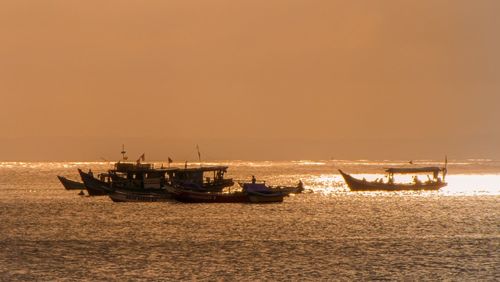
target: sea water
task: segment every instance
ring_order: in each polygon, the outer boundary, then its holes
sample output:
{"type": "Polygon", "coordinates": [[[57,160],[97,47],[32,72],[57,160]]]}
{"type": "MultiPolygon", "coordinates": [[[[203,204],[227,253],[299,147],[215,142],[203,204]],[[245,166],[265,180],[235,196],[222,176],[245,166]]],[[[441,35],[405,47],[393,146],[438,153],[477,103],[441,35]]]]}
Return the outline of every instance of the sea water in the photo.
{"type": "MultiPolygon", "coordinates": [[[[281,204],[202,204],[160,203],[113,203],[108,197],[90,197],[77,195],[79,191],[65,191],[55,175],[78,179],[76,168],[91,169],[97,174],[112,167],[112,163],[64,162],[0,162],[0,280],[294,280],[443,280],[500,280],[500,162],[489,160],[452,161],[448,164],[447,187],[437,191],[401,192],[350,192],[338,172],[339,168],[357,177],[369,180],[383,177],[383,168],[408,164],[396,161],[336,160],[330,161],[261,162],[229,161],[206,163],[201,165],[229,164],[228,176],[240,180],[250,180],[252,175],[272,185],[294,185],[301,179],[309,193],[289,196],[281,204]]],[[[443,165],[432,161],[419,161],[418,165],[443,165]]],[[[399,181],[412,181],[403,177],[399,181]]]]}

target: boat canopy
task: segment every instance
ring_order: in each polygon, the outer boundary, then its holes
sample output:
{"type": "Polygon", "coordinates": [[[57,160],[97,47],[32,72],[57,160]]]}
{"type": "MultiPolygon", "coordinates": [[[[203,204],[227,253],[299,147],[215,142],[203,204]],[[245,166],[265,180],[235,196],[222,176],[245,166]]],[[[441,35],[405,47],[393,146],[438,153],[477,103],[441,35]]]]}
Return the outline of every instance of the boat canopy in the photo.
{"type": "Polygon", "coordinates": [[[226,172],[228,168],[228,166],[205,166],[203,167],[195,167],[183,168],[179,168],[171,169],[171,171],[182,172],[200,172],[217,171],[221,171],[226,172]]]}
{"type": "Polygon", "coordinates": [[[436,174],[444,170],[443,168],[437,167],[420,167],[418,168],[387,168],[385,171],[390,174],[408,174],[427,173],[431,173],[436,174]]]}
{"type": "Polygon", "coordinates": [[[166,168],[162,167],[158,168],[155,168],[153,164],[149,163],[135,163],[117,162],[119,163],[115,163],[115,169],[110,171],[121,172],[141,173],[146,172],[162,172],[164,173],[169,171],[178,170],[178,168],[166,168]]]}

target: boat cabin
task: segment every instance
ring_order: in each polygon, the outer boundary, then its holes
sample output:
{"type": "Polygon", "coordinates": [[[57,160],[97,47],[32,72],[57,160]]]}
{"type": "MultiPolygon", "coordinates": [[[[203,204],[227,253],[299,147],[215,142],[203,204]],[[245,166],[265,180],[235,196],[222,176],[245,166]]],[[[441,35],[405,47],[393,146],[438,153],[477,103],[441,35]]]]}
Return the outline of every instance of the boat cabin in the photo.
{"type": "Polygon", "coordinates": [[[184,186],[184,187],[202,190],[221,190],[222,188],[232,186],[234,183],[232,179],[225,179],[224,176],[227,172],[228,166],[208,166],[206,167],[201,167],[183,168],[173,169],[168,171],[169,178],[172,184],[184,186]]]}
{"type": "Polygon", "coordinates": [[[166,178],[166,173],[171,170],[175,170],[175,168],[155,168],[153,163],[141,163],[119,162],[115,164],[114,169],[108,171],[108,179],[112,180],[113,186],[124,188],[131,188],[154,189],[159,189],[165,186],[169,182],[166,178]]]}

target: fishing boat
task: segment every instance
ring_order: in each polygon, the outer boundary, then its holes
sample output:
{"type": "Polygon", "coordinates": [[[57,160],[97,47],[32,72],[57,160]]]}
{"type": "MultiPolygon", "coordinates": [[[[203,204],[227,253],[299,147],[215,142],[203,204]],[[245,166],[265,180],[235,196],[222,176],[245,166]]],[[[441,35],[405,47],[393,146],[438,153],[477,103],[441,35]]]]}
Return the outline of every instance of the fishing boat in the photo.
{"type": "Polygon", "coordinates": [[[221,192],[204,192],[196,191],[185,189],[181,187],[170,187],[169,190],[175,200],[185,203],[243,203],[248,202],[247,194],[240,191],[236,192],[225,193],[221,192]]]}
{"type": "Polygon", "coordinates": [[[82,182],[74,181],[62,176],[57,176],[57,177],[62,184],[66,190],[84,190],[85,188],[84,184],[82,182]]]}
{"type": "Polygon", "coordinates": [[[247,196],[249,202],[254,203],[268,203],[283,202],[285,194],[280,191],[274,191],[263,183],[243,183],[243,191],[247,196]]]}
{"type": "Polygon", "coordinates": [[[351,191],[401,191],[424,190],[438,190],[441,188],[446,186],[445,178],[447,173],[447,161],[445,161],[445,167],[419,167],[397,168],[389,168],[385,169],[388,179],[386,183],[381,179],[373,181],[368,181],[365,179],[358,179],[340,170],[339,171],[351,191]],[[394,174],[413,174],[413,183],[398,183],[394,182],[394,174]],[[420,181],[417,176],[419,174],[424,174],[428,175],[428,181],[420,181]],[[442,179],[438,176],[442,173],[442,179]],[[434,177],[430,179],[429,174],[434,177]]]}

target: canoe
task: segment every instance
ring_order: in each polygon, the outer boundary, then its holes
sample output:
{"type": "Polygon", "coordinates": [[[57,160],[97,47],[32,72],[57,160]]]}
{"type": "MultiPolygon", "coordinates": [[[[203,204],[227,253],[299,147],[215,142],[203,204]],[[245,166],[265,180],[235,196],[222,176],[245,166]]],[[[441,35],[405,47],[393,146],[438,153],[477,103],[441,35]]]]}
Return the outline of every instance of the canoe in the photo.
{"type": "Polygon", "coordinates": [[[394,183],[371,181],[357,179],[346,173],[341,170],[338,170],[344,179],[351,191],[404,191],[427,190],[438,190],[443,187],[445,187],[448,183],[441,181],[433,181],[413,183],[406,184],[404,183],[394,183]]]}
{"type": "Polygon", "coordinates": [[[57,177],[62,184],[66,190],[81,190],[85,189],[85,187],[83,183],[71,180],[66,178],[62,176],[57,176],[57,177]]]}

